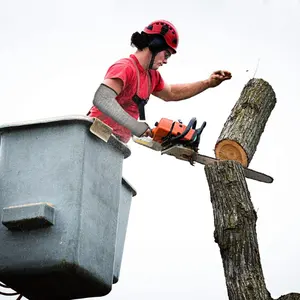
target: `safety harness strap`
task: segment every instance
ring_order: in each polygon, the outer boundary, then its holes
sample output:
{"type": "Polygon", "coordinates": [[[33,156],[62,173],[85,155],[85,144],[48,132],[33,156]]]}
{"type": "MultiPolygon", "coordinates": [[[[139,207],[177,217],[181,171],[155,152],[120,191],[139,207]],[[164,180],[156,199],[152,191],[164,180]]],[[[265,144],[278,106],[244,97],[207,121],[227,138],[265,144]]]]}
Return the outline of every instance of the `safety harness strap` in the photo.
{"type": "Polygon", "coordinates": [[[139,97],[140,83],[140,76],[138,68],[136,63],[134,59],[131,58],[132,61],[134,66],[135,66],[137,78],[137,92],[132,99],[137,105],[138,107],[139,112],[139,116],[140,120],[145,120],[145,106],[147,103],[150,96],[151,91],[152,87],[152,83],[151,81],[150,74],[147,70],[148,88],[148,97],[147,99],[143,99],[139,97]]]}

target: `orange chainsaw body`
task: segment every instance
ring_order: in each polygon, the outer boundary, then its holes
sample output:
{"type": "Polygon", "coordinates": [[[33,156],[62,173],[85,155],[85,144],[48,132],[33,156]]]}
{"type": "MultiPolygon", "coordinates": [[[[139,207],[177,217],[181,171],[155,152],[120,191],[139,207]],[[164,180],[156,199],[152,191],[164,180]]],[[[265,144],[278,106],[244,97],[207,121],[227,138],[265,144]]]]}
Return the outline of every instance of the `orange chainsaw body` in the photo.
{"type": "MultiPolygon", "coordinates": [[[[162,143],[164,138],[167,136],[177,136],[183,133],[187,127],[180,122],[173,121],[166,118],[162,118],[160,121],[155,124],[157,126],[152,130],[153,138],[152,136],[153,141],[155,141],[159,143],[162,143]]],[[[184,141],[190,141],[193,137],[195,131],[194,129],[190,129],[187,134],[182,137],[183,142],[184,141]]]]}

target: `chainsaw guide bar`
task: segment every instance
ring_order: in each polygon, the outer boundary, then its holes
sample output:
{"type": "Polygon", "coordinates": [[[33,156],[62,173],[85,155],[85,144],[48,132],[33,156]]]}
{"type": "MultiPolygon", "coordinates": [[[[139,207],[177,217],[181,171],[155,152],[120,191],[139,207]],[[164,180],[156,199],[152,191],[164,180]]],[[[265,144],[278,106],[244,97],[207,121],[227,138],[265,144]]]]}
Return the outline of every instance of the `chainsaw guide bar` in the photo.
{"type": "MultiPolygon", "coordinates": [[[[192,149],[181,145],[174,145],[168,148],[164,149],[159,143],[152,140],[151,138],[145,137],[137,138],[139,137],[133,137],[133,141],[138,144],[149,148],[156,151],[160,151],[162,154],[166,154],[174,157],[177,159],[187,161],[193,165],[195,162],[204,165],[212,164],[221,160],[214,158],[198,153],[192,149]]],[[[245,177],[254,180],[266,183],[272,183],[274,179],[270,176],[265,174],[245,167],[243,167],[245,177]]]]}
{"type": "MultiPolygon", "coordinates": [[[[192,162],[196,162],[205,165],[212,164],[217,162],[221,160],[204,155],[198,153],[193,150],[180,145],[175,145],[167,149],[161,151],[162,154],[165,154],[173,156],[178,159],[187,161],[192,162]]],[[[272,183],[274,179],[270,176],[260,172],[244,167],[243,168],[245,177],[247,178],[266,183],[272,183]]]]}

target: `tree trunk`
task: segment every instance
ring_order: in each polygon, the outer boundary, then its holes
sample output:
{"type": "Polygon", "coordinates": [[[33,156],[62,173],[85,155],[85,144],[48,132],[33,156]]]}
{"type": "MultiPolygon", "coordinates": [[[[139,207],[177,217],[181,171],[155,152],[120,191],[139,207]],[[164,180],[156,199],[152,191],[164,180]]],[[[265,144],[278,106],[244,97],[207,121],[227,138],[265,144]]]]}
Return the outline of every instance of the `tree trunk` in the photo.
{"type": "MultiPolygon", "coordinates": [[[[253,206],[243,172],[243,168],[238,162],[232,161],[221,161],[204,167],[210,191],[212,205],[213,209],[215,230],[214,235],[215,241],[219,246],[222,259],[229,300],[271,300],[273,299],[267,289],[265,283],[260,258],[256,229],[256,224],[257,216],[253,206]]],[[[277,300],[300,300],[300,294],[296,293],[292,293],[287,295],[282,296],[277,300]]]]}
{"type": "Polygon", "coordinates": [[[228,294],[230,300],[269,300],[271,297],[265,286],[264,278],[260,260],[256,231],[256,224],[257,216],[252,203],[243,172],[243,168],[238,162],[232,161],[222,161],[215,164],[206,166],[205,169],[206,174],[211,196],[211,202],[213,207],[215,230],[214,237],[219,246],[222,258],[228,294]]]}
{"type": "Polygon", "coordinates": [[[276,300],[300,300],[300,294],[296,293],[292,293],[282,296],[276,300]]]}
{"type": "MultiPolygon", "coordinates": [[[[205,166],[205,171],[209,187],[214,218],[215,230],[214,235],[215,241],[219,246],[222,259],[229,300],[273,300],[266,287],[261,264],[256,231],[256,225],[257,215],[253,207],[241,164],[248,166],[253,156],[269,116],[276,103],[275,94],[269,84],[261,79],[251,79],[245,87],[239,99],[227,120],[216,144],[216,156],[224,160],[205,166]]],[[[278,300],[300,300],[300,294],[292,293],[279,297],[278,300]]]]}
{"type": "Polygon", "coordinates": [[[242,165],[247,167],[252,159],[255,152],[261,136],[264,130],[267,121],[276,103],[276,99],[275,94],[271,86],[267,82],[262,79],[251,79],[245,86],[238,100],[232,110],[222,130],[215,146],[215,154],[217,158],[225,160],[229,159],[239,161],[242,165]]]}

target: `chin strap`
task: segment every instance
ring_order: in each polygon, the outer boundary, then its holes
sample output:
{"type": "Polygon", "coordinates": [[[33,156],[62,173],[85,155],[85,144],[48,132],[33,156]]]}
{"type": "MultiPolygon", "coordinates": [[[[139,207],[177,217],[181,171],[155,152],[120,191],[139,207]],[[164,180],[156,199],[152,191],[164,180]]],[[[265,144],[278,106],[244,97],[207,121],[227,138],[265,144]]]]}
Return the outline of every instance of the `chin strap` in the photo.
{"type": "Polygon", "coordinates": [[[152,69],[153,68],[153,64],[155,59],[155,57],[157,54],[157,52],[152,52],[152,56],[149,64],[149,69],[152,69]]]}

